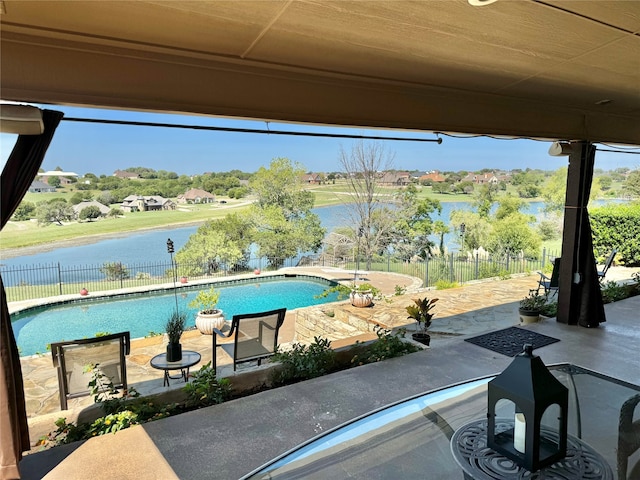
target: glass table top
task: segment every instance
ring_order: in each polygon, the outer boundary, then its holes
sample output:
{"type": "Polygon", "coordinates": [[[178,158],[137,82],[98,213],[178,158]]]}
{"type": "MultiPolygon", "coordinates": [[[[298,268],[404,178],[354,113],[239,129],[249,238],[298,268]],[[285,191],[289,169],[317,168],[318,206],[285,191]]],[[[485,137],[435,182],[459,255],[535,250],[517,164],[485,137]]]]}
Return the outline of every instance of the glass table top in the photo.
{"type": "MultiPolygon", "coordinates": [[[[487,406],[487,384],[494,376],[489,376],[423,394],[373,412],[315,438],[278,458],[260,469],[247,475],[245,479],[332,479],[447,478],[462,478],[462,471],[453,458],[450,447],[450,439],[458,428],[476,419],[486,418],[487,406]]],[[[640,394],[640,387],[570,364],[547,366],[551,372],[569,389],[569,407],[568,432],[592,447],[608,462],[617,478],[616,455],[618,444],[620,412],[625,401],[640,394]]],[[[629,459],[629,471],[640,459],[640,451],[636,451],[629,459]]],[[[636,409],[635,418],[640,417],[640,406],[636,409]]]]}

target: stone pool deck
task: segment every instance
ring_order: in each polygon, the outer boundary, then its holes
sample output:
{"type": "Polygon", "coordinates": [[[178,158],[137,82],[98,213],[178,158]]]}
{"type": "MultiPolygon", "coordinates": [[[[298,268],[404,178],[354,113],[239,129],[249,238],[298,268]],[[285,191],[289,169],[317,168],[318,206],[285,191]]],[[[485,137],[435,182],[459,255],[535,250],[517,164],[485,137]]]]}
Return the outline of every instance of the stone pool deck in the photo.
{"type": "MultiPolygon", "coordinates": [[[[439,298],[431,330],[433,342],[439,342],[438,337],[448,338],[478,334],[518,324],[517,303],[529,290],[537,286],[538,278],[537,274],[502,280],[494,279],[476,282],[448,290],[430,291],[421,288],[422,280],[402,275],[373,272],[363,276],[368,282],[380,288],[387,298],[377,302],[373,308],[355,308],[346,301],[331,305],[334,310],[338,309],[346,315],[357,317],[371,325],[379,324],[390,329],[408,325],[405,308],[418,295],[439,298]],[[393,295],[398,285],[406,289],[406,293],[398,296],[393,295]]],[[[31,441],[33,446],[40,436],[52,430],[56,419],[62,416],[72,418],[92,403],[91,397],[83,397],[69,401],[69,411],[60,411],[56,370],[53,366],[50,354],[21,359],[25,385],[25,394],[30,421],[31,441]]],[[[162,372],[150,367],[149,362],[153,356],[165,350],[162,336],[132,341],[131,353],[127,358],[128,384],[144,395],[164,393],[169,390],[181,388],[184,384],[177,380],[172,381],[171,387],[163,387],[162,372]]],[[[211,360],[212,346],[211,337],[203,335],[196,331],[190,331],[183,336],[183,348],[199,352],[203,358],[194,370],[211,360]]],[[[336,269],[306,268],[284,269],[280,272],[316,275],[332,279],[351,279],[348,273],[336,269]]],[[[337,327],[333,335],[327,335],[335,347],[375,338],[373,331],[350,336],[337,327]]],[[[280,338],[284,344],[296,341],[295,325],[297,314],[295,310],[288,313],[280,338]]],[[[217,354],[219,376],[233,377],[234,373],[230,364],[230,359],[220,349],[217,354]]],[[[631,269],[617,270],[611,269],[607,278],[623,280],[631,277],[631,269]]],[[[241,373],[252,366],[248,366],[237,371],[241,373]]],[[[320,311],[326,307],[309,307],[320,311]]]]}

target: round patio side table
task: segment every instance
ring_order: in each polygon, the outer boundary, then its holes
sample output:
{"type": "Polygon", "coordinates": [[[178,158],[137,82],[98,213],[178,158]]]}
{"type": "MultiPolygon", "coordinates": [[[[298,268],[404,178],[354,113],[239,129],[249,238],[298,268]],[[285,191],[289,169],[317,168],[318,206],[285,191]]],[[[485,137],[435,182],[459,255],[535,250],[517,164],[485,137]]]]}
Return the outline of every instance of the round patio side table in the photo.
{"type": "Polygon", "coordinates": [[[164,377],[163,386],[170,386],[169,379],[183,379],[187,382],[190,367],[196,365],[201,360],[201,356],[198,352],[186,350],[182,351],[182,357],[180,361],[171,362],[167,361],[166,353],[162,353],[155,356],[151,359],[150,363],[153,368],[165,371],[164,372],[164,377]],[[175,370],[180,370],[180,374],[172,376],[168,373],[175,370]]]}

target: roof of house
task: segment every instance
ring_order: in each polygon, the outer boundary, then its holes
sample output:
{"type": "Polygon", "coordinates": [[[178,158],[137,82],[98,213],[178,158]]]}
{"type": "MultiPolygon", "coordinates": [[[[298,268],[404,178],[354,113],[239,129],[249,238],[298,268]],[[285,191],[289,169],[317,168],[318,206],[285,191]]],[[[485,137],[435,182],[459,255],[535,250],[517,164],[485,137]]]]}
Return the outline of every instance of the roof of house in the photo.
{"type": "Polygon", "coordinates": [[[80,213],[83,209],[90,206],[94,206],[98,208],[102,214],[109,214],[110,208],[99,202],[95,201],[83,201],[73,206],[73,209],[76,214],[80,213]]]}
{"type": "Polygon", "coordinates": [[[199,198],[211,198],[215,199],[215,195],[212,194],[202,189],[192,188],[184,193],[179,197],[189,200],[193,200],[199,198]]]}
{"type": "Polygon", "coordinates": [[[34,180],[31,184],[29,188],[31,189],[35,188],[42,189],[51,189],[55,190],[55,187],[52,186],[48,184],[38,180],[34,180]]]}

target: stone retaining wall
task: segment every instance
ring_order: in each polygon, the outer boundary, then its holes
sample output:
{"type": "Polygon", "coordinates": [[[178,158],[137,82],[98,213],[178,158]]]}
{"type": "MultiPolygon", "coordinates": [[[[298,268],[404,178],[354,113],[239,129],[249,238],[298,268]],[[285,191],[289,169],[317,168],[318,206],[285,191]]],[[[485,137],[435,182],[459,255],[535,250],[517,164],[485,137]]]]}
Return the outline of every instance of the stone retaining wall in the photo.
{"type": "Polygon", "coordinates": [[[308,307],[297,311],[295,326],[296,336],[296,342],[304,344],[313,343],[315,335],[333,341],[356,336],[366,333],[372,333],[375,324],[344,309],[339,306],[325,305],[321,307],[308,307]],[[334,316],[327,315],[327,312],[333,312],[334,316]]]}

